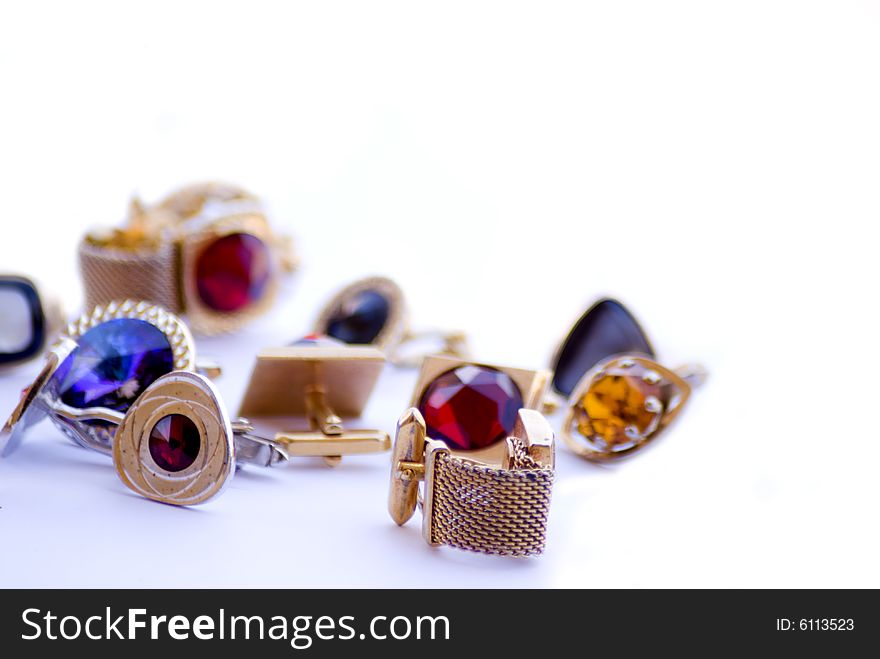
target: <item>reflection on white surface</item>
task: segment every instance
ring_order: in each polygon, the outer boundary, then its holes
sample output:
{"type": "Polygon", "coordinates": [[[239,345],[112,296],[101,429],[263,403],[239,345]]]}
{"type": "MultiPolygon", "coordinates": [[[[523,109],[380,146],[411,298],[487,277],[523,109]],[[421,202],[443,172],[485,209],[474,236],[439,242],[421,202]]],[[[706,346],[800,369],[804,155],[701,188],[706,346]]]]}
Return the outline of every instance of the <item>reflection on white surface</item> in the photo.
{"type": "Polygon", "coordinates": [[[20,290],[11,288],[0,288],[0,353],[19,353],[26,349],[31,341],[33,331],[30,307],[27,300],[20,290]]]}

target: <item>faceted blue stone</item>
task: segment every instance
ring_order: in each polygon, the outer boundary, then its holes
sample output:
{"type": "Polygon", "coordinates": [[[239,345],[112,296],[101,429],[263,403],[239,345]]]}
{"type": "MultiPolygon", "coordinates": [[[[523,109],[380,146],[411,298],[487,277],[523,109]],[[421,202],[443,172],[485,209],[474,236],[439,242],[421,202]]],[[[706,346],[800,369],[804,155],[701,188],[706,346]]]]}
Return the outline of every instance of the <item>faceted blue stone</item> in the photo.
{"type": "Polygon", "coordinates": [[[640,354],[653,357],[654,352],[645,334],[637,320],[622,303],[613,299],[602,299],[587,310],[572,328],[563,343],[554,366],[553,389],[566,396],[570,395],[583,375],[598,363],[608,357],[625,353],[640,354]]]}
{"type": "Polygon", "coordinates": [[[174,357],[172,348],[165,334],[153,325],[145,321],[136,319],[114,319],[100,324],[84,333],[77,342],[77,346],[61,365],[53,377],[53,384],[63,403],[76,408],[105,407],[124,413],[143,391],[158,378],[174,370],[174,357]]]}
{"type": "Polygon", "coordinates": [[[349,344],[372,344],[380,334],[387,322],[390,314],[390,302],[384,295],[374,290],[363,290],[345,301],[327,323],[326,334],[349,344]]]}

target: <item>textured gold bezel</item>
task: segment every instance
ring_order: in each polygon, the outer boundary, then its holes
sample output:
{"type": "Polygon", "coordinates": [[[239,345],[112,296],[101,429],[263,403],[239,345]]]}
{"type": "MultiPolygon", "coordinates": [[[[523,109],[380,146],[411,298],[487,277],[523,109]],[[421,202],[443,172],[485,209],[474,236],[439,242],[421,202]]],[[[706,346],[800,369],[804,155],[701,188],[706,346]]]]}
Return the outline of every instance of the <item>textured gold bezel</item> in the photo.
{"type": "Polygon", "coordinates": [[[206,226],[184,234],[181,240],[181,290],[184,310],[194,330],[204,334],[214,334],[233,331],[269,310],[277,297],[281,267],[278,254],[273,247],[274,239],[266,217],[257,213],[245,213],[221,217],[211,222],[206,226]],[[197,260],[207,246],[223,237],[240,233],[253,236],[264,244],[269,261],[269,278],[261,297],[243,309],[231,312],[217,311],[207,306],[199,296],[196,275],[197,260]]]}
{"type": "Polygon", "coordinates": [[[89,312],[82,315],[70,324],[63,336],[76,340],[89,330],[104,322],[117,319],[136,319],[145,321],[153,325],[165,334],[172,348],[175,369],[191,371],[195,370],[195,345],[191,334],[185,323],[178,317],[162,307],[141,301],[126,300],[121,302],[112,302],[106,305],[99,305],[89,312]]]}
{"type": "Polygon", "coordinates": [[[404,296],[400,287],[391,279],[379,276],[371,276],[354,282],[335,293],[323,308],[313,326],[313,333],[326,335],[329,322],[344,304],[353,297],[365,291],[375,290],[385,297],[389,303],[389,315],[384,326],[376,338],[371,344],[387,352],[391,350],[401,342],[406,334],[407,328],[407,311],[404,296]]]}
{"type": "Polygon", "coordinates": [[[632,454],[648,445],[667,428],[678,415],[689,398],[692,390],[690,384],[678,374],[648,358],[638,355],[617,355],[602,361],[582,377],[569,397],[567,413],[562,425],[561,436],[571,450],[579,456],[592,461],[606,461],[621,458],[632,454]],[[663,409],[656,425],[647,436],[631,446],[617,451],[602,450],[594,445],[590,439],[583,436],[575,429],[577,409],[582,399],[596,379],[602,376],[605,370],[627,361],[641,365],[660,376],[658,384],[670,388],[669,394],[663,402],[663,409]]]}
{"type": "Polygon", "coordinates": [[[117,430],[113,444],[114,465],[120,478],[127,487],[149,499],[173,505],[196,505],[207,501],[220,493],[229,482],[235,471],[233,433],[230,420],[215,388],[207,378],[191,372],[177,371],[158,378],[133,404],[117,430]],[[171,472],[159,466],[152,457],[149,447],[150,435],[156,424],[164,417],[172,414],[183,415],[192,421],[198,429],[200,437],[200,450],[192,464],[177,472],[171,472]]]}

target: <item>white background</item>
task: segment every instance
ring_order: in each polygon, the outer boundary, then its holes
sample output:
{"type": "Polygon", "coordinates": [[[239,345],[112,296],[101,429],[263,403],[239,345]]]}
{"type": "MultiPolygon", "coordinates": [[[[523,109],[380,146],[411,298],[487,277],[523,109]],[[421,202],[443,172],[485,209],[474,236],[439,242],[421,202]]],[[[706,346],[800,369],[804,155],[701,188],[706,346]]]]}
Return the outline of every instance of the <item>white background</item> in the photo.
{"type": "MultiPolygon", "coordinates": [[[[120,222],[133,191],[152,202],[182,183],[215,178],[243,184],[264,197],[278,226],[294,232],[305,264],[273,314],[235,336],[199,341],[200,351],[220,358],[228,372],[219,385],[231,409],[236,409],[257,348],[289,341],[305,331],[330,292],[354,278],[376,272],[394,277],[406,288],[416,326],[467,327],[481,360],[542,367],[573,319],[599,293],[620,296],[644,322],[665,364],[702,360],[713,374],[675,427],[650,451],[612,467],[595,467],[560,449],[547,552],[541,558],[511,561],[425,546],[417,518],[401,530],[386,514],[387,457],[351,458],[334,471],[302,460],[282,470],[241,472],[224,496],[196,510],[158,505],[128,493],[105,457],[77,449],[45,423],[0,468],[0,586],[579,586],[880,587],[877,472],[880,467],[877,272],[880,146],[880,7],[867,1],[484,3],[434,3],[19,3],[0,9],[0,267],[38,276],[76,311],[80,300],[73,247],[86,227],[120,222]]],[[[415,373],[388,369],[363,421],[391,430],[408,400],[415,373]]],[[[3,415],[38,367],[34,363],[0,378],[3,415]]]]}

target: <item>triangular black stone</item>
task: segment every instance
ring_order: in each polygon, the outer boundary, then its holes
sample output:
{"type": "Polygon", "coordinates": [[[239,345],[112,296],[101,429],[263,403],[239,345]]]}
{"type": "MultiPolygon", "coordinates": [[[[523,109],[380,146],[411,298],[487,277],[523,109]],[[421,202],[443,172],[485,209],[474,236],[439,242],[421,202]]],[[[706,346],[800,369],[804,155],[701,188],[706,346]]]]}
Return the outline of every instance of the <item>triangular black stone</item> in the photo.
{"type": "Polygon", "coordinates": [[[653,350],[641,327],[632,314],[618,301],[611,299],[602,299],[587,310],[573,327],[563,343],[554,366],[553,389],[567,397],[571,394],[581,377],[600,361],[610,356],[625,353],[636,353],[654,357],[653,350]]]}

